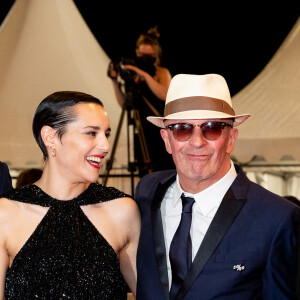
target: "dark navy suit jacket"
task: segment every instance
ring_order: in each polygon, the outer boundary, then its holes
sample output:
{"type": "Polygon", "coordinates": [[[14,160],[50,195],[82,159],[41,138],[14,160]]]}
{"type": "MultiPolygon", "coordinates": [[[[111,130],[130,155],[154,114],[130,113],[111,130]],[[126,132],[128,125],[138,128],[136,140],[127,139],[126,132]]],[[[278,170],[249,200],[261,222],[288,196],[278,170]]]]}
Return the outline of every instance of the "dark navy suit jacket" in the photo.
{"type": "Polygon", "coordinates": [[[12,181],[7,164],[3,163],[5,162],[0,162],[0,195],[12,189],[12,181]]]}
{"type": "MultiPolygon", "coordinates": [[[[250,181],[239,167],[235,165],[238,175],[224,197],[198,251],[191,267],[175,299],[195,300],[193,299],[208,300],[216,299],[229,300],[266,299],[279,300],[294,299],[294,293],[292,287],[295,276],[295,259],[296,227],[299,228],[300,218],[300,208],[279,196],[250,181]]],[[[160,208],[161,202],[167,189],[175,180],[176,173],[174,169],[148,174],[141,179],[136,188],[135,197],[141,212],[142,225],[137,257],[137,270],[138,274],[137,295],[137,300],[162,300],[169,299],[169,289],[166,256],[160,208]]]]}

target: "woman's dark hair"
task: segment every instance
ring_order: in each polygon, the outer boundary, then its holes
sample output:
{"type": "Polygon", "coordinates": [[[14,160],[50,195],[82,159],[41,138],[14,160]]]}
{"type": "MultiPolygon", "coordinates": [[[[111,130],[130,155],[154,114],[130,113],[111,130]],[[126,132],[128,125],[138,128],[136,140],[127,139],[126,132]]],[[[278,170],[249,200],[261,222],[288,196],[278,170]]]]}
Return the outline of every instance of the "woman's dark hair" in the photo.
{"type": "Polygon", "coordinates": [[[42,174],[42,169],[34,168],[31,168],[23,170],[19,175],[18,175],[16,183],[16,188],[20,188],[26,185],[32,184],[38,180],[39,180],[42,174]]]}
{"type": "Polygon", "coordinates": [[[148,30],[146,34],[141,34],[137,40],[136,43],[136,49],[138,49],[140,45],[144,44],[146,45],[150,45],[155,49],[157,53],[156,62],[157,65],[160,65],[162,56],[162,50],[161,46],[159,42],[160,33],[159,33],[156,25],[148,30]]]}
{"type": "Polygon", "coordinates": [[[300,202],[298,198],[294,196],[290,195],[286,195],[285,197],[284,195],[284,198],[297,205],[300,206],[300,202]]]}
{"type": "Polygon", "coordinates": [[[41,149],[43,153],[43,158],[45,161],[48,157],[47,150],[41,136],[41,131],[42,127],[47,125],[56,130],[59,138],[61,138],[65,132],[67,124],[75,120],[76,116],[74,111],[72,107],[80,103],[94,103],[104,107],[102,102],[97,98],[85,93],[74,91],[58,91],[47,96],[38,106],[35,113],[33,120],[32,128],[34,137],[37,143],[41,149]]]}

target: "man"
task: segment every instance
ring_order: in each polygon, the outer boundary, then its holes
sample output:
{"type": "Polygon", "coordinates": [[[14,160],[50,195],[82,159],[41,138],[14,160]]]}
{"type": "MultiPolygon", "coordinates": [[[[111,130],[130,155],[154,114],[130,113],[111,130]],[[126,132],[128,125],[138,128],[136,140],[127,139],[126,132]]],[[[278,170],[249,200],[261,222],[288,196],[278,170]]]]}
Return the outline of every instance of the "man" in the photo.
{"type": "Polygon", "coordinates": [[[12,189],[12,181],[7,164],[3,162],[0,161],[0,195],[12,189]]]}
{"type": "Polygon", "coordinates": [[[142,226],[137,261],[138,274],[137,299],[150,300],[171,299],[202,299],[242,300],[253,299],[294,299],[293,282],[295,246],[295,226],[299,227],[300,209],[294,204],[250,181],[239,167],[231,162],[230,155],[234,147],[238,134],[237,126],[244,122],[250,115],[236,115],[233,109],[229,90],[225,79],[218,74],[198,75],[179,74],[172,79],[166,99],[164,117],[147,117],[148,121],[161,128],[161,134],[168,153],[172,154],[176,169],[151,173],[143,177],[137,185],[135,196],[141,212],[142,226]]]}

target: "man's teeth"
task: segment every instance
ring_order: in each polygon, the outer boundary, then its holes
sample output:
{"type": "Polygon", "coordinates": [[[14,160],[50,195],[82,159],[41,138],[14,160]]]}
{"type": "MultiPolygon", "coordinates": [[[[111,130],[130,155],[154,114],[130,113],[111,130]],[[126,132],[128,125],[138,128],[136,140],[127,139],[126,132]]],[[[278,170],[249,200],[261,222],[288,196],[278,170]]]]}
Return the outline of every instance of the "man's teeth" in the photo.
{"type": "Polygon", "coordinates": [[[99,164],[101,160],[99,157],[92,156],[88,156],[87,159],[89,161],[93,164],[98,165],[99,165],[99,164]]]}

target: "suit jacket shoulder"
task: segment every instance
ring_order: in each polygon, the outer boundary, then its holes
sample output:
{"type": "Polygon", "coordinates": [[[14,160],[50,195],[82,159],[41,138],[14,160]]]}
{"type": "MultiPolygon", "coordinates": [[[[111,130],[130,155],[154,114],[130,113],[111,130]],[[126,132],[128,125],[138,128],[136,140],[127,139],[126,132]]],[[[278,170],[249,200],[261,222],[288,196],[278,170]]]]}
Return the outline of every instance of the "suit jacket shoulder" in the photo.
{"type": "Polygon", "coordinates": [[[5,162],[0,162],[0,195],[12,189],[12,181],[7,164],[3,163],[5,162]]]}
{"type": "Polygon", "coordinates": [[[160,187],[164,187],[167,188],[171,183],[175,181],[176,175],[176,170],[165,170],[163,171],[159,171],[152,173],[146,175],[141,178],[136,187],[135,196],[135,201],[140,202],[142,197],[145,201],[152,201],[152,197],[149,197],[157,193],[160,189],[160,187]],[[145,197],[142,196],[145,195],[145,197]]]}
{"type": "Polygon", "coordinates": [[[264,212],[267,206],[269,211],[274,213],[276,210],[279,214],[284,215],[284,211],[294,210],[296,206],[289,201],[278,195],[268,190],[260,185],[249,180],[246,175],[239,166],[235,165],[236,170],[238,175],[233,183],[231,187],[235,197],[237,200],[242,199],[247,199],[246,204],[249,202],[253,203],[254,201],[256,207],[261,208],[264,212]]]}

